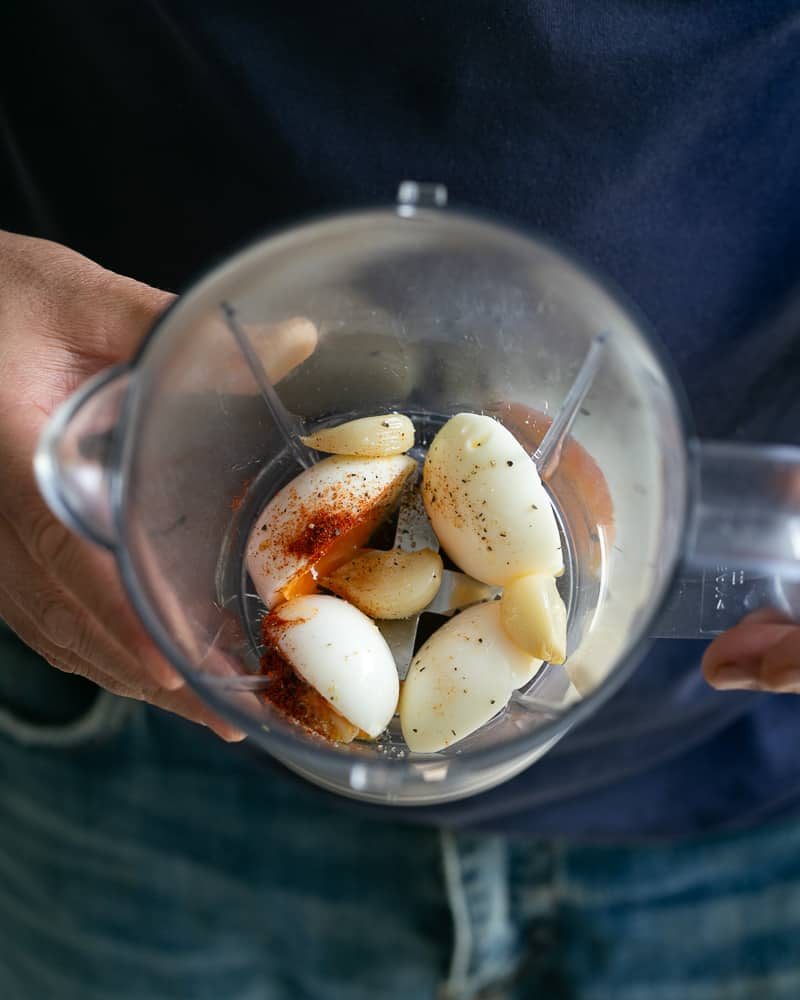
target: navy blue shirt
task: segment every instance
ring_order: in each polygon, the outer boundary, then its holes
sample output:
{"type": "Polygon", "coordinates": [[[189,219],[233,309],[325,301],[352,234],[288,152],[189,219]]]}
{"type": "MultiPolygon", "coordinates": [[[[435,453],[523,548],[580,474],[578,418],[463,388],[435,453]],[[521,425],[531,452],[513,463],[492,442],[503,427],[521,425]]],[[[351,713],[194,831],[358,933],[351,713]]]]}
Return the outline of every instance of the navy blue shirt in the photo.
{"type": "MultiPolygon", "coordinates": [[[[296,3],[291,15],[248,0],[127,0],[61,5],[31,2],[0,12],[0,135],[0,227],[62,240],[113,269],[176,291],[196,272],[258,231],[318,211],[391,200],[398,181],[408,176],[445,182],[456,199],[548,231],[615,280],[642,309],[667,345],[687,386],[698,430],[705,435],[800,443],[800,411],[796,402],[800,371],[800,19],[794,3],[733,0],[638,0],[509,2],[296,3]]],[[[525,774],[488,794],[445,808],[412,811],[415,818],[545,834],[663,836],[730,827],[794,810],[800,802],[800,755],[796,751],[800,706],[793,697],[720,695],[706,688],[699,674],[699,643],[660,643],[615,700],[525,774]]]]}

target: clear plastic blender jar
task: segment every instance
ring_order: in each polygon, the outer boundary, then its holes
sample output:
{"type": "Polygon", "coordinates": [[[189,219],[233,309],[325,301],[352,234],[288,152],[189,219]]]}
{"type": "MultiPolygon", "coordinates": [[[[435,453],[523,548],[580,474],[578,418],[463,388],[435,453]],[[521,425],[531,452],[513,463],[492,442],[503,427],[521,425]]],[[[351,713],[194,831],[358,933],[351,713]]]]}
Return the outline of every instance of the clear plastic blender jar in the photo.
{"type": "MultiPolygon", "coordinates": [[[[397,206],[322,219],[264,238],[219,266],[183,295],[159,321],[130,365],[95,378],[55,414],[41,442],[35,467],[43,495],[63,522],[114,552],[129,597],[163,653],[204,699],[284,764],[321,786],[359,799],[408,805],[441,802],[481,792],[519,773],[608,698],[631,673],[653,635],[708,636],[733,624],[746,610],[770,602],[790,611],[800,575],[800,449],[696,442],[674,373],[639,315],[600,279],[545,238],[445,207],[444,189],[405,184],[397,206]],[[562,533],[567,570],[559,586],[568,608],[568,657],[565,665],[548,665],[483,729],[435,755],[409,753],[395,721],[377,742],[335,745],[310,736],[283,718],[259,695],[258,602],[242,562],[247,534],[266,501],[308,462],[296,435],[320,425],[391,410],[409,414],[417,427],[417,458],[447,417],[463,410],[489,413],[508,425],[533,455],[551,423],[561,432],[551,436],[546,480],[562,533]],[[270,346],[305,323],[319,335],[315,349],[273,385],[270,346]]],[[[408,647],[420,622],[401,624],[393,648],[408,647]]]]}

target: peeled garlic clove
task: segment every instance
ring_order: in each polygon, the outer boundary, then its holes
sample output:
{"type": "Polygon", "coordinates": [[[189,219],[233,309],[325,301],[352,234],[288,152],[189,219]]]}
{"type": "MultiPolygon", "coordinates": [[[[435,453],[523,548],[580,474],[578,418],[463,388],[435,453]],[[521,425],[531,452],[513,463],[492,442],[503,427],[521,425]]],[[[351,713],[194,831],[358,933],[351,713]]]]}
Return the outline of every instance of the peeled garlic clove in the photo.
{"type": "Polygon", "coordinates": [[[309,685],[305,685],[304,702],[307,713],[305,724],[313,731],[333,742],[349,743],[361,735],[362,731],[333,709],[318,692],[309,685]]]}
{"type": "Polygon", "coordinates": [[[434,598],[441,584],[443,568],[442,558],[430,549],[422,549],[414,552],[371,550],[364,550],[352,560],[318,581],[322,586],[348,601],[369,617],[383,619],[399,619],[406,618],[423,610],[434,598]]]}
{"type": "Polygon", "coordinates": [[[414,426],[409,418],[399,413],[392,413],[353,420],[335,427],[322,429],[301,439],[305,445],[316,450],[337,455],[348,455],[362,457],[382,457],[402,454],[413,447],[415,438],[414,426]]]}
{"type": "Polygon", "coordinates": [[[501,601],[501,617],[503,626],[514,643],[532,656],[556,664],[563,663],[566,655],[567,619],[566,609],[558,592],[555,579],[546,575],[531,575],[514,580],[505,587],[501,601]]]}

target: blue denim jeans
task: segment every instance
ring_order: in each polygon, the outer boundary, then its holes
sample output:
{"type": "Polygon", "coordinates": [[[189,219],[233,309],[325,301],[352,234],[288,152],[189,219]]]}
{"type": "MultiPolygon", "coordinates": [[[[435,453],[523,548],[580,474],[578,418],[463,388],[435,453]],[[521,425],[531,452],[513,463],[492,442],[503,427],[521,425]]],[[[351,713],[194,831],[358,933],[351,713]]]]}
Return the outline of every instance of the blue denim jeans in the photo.
{"type": "Polygon", "coordinates": [[[269,767],[248,746],[228,747],[201,729],[152,709],[103,694],[75,721],[55,724],[27,723],[0,711],[0,996],[6,1000],[298,1000],[393,1000],[397,998],[585,998],[589,1000],[776,1000],[800,997],[800,823],[692,843],[639,846],[590,846],[553,840],[533,842],[377,821],[269,767]]]}

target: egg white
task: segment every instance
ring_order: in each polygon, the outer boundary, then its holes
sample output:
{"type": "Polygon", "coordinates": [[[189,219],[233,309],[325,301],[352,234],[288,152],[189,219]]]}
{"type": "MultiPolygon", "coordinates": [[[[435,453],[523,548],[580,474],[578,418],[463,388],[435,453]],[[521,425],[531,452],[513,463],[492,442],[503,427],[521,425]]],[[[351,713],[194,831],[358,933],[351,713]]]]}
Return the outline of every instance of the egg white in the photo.
{"type": "Polygon", "coordinates": [[[294,670],[324,698],[337,713],[373,738],[379,735],[388,725],[396,710],[399,692],[398,674],[392,654],[380,631],[367,616],[343,600],[328,595],[310,595],[292,598],[272,613],[283,625],[273,629],[275,645],[294,670]]]}
{"type": "Polygon", "coordinates": [[[414,657],[402,690],[400,701],[400,719],[404,738],[411,751],[430,753],[440,751],[474,732],[496,715],[507,703],[513,691],[530,681],[541,666],[542,661],[532,658],[511,641],[501,623],[499,602],[494,601],[467,609],[456,616],[431,636],[414,657]]]}
{"type": "Polygon", "coordinates": [[[559,533],[551,503],[531,458],[510,431],[491,417],[462,412],[449,420],[436,435],[428,451],[423,472],[423,497],[431,523],[444,549],[464,572],[487,584],[501,586],[518,577],[538,573],[556,576],[562,573],[564,566],[559,533]]]}

